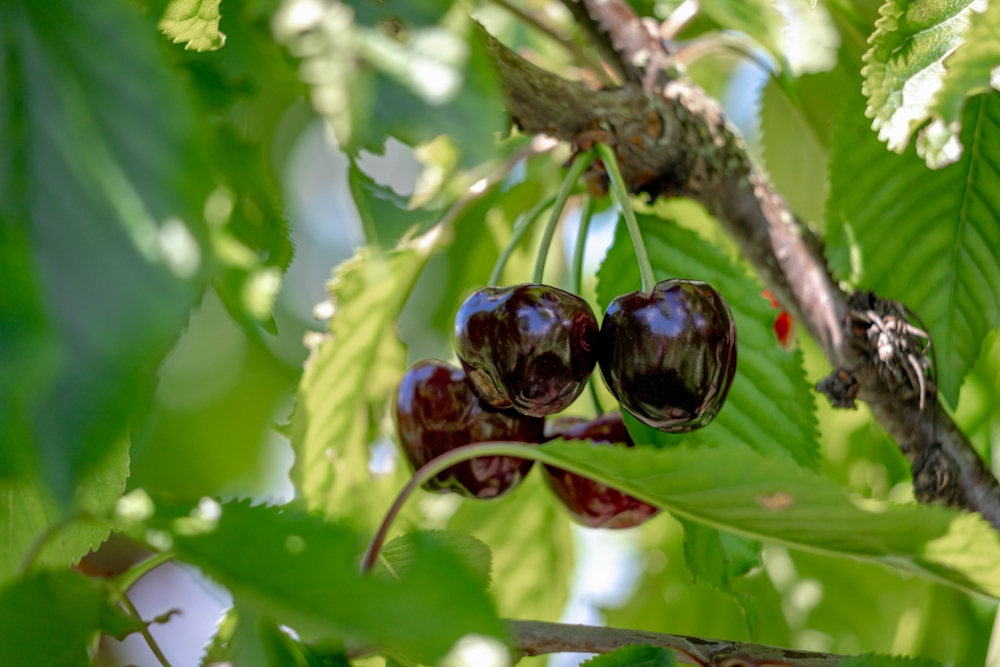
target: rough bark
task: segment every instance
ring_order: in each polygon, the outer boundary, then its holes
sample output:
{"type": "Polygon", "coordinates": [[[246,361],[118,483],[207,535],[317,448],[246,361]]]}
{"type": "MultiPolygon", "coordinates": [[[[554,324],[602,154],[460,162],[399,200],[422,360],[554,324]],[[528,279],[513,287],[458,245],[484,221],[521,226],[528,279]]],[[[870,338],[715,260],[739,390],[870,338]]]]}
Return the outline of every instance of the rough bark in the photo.
{"type": "Polygon", "coordinates": [[[508,622],[511,647],[528,656],[562,652],[607,653],[629,645],[643,644],[673,649],[679,663],[701,665],[724,665],[731,667],[765,665],[786,665],[790,667],[834,667],[841,662],[843,656],[773,647],[764,645],[722,640],[716,640],[614,628],[515,620],[508,622]]]}
{"type": "Polygon", "coordinates": [[[846,295],[830,275],[820,239],[794,216],[785,202],[749,162],[743,142],[725,120],[718,103],[699,88],[676,76],[672,58],[660,41],[654,38],[627,4],[619,0],[563,0],[588,30],[619,54],[616,63],[631,82],[618,89],[594,91],[531,65],[488,35],[482,34],[504,83],[509,111],[524,133],[547,134],[585,148],[597,140],[614,147],[630,191],[651,196],[686,196],[702,203],[737,242],[744,257],[753,264],[777,300],[819,343],[836,372],[857,382],[856,397],[870,403],[876,418],[900,447],[925,483],[917,497],[923,501],[948,501],[981,513],[994,527],[1000,529],[1000,485],[964,435],[941,409],[928,409],[920,410],[917,398],[891,391],[877,375],[864,368],[850,332],[851,315],[846,295]],[[960,492],[934,490],[957,476],[960,492]]]}

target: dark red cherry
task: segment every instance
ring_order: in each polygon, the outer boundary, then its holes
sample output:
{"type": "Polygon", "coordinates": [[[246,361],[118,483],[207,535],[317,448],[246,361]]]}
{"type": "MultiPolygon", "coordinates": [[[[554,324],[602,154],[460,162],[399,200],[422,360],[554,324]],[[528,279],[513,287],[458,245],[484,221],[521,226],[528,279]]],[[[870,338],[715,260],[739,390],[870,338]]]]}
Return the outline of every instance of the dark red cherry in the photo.
{"type": "Polygon", "coordinates": [[[668,432],[687,432],[707,425],[721,409],[731,386],[737,366],[737,331],[728,305],[721,295],[708,284],[698,281],[674,279],[658,283],[649,295],[635,292],[619,296],[609,305],[602,324],[600,348],[600,365],[606,384],[623,408],[647,425],[668,432]]]}
{"type": "MultiPolygon", "coordinates": [[[[394,411],[400,445],[414,469],[455,448],[477,442],[496,441],[541,442],[544,437],[544,419],[523,416],[511,410],[496,410],[485,404],[477,397],[462,370],[440,361],[428,360],[417,363],[408,370],[397,389],[394,411]]],[[[533,461],[513,457],[492,456],[478,458],[457,464],[441,472],[424,485],[426,489],[441,492],[456,492],[467,497],[484,499],[497,497],[515,487],[531,469],[533,461]]]]}
{"type": "Polygon", "coordinates": [[[550,286],[526,284],[507,287],[487,287],[472,294],[460,307],[455,320],[455,349],[478,395],[495,408],[512,407],[525,415],[540,417],[562,411],[580,395],[597,361],[598,323],[588,303],[578,296],[550,286]]]}
{"type": "MultiPolygon", "coordinates": [[[[561,469],[545,465],[546,479],[553,491],[563,502],[574,519],[587,526],[605,528],[626,528],[639,525],[659,512],[657,508],[603,484],[561,469]]],[[[590,440],[611,445],[616,444],[633,447],[634,443],[627,430],[619,412],[604,415],[593,421],[569,420],[558,420],[550,425],[548,435],[569,440],[590,440]]]]}

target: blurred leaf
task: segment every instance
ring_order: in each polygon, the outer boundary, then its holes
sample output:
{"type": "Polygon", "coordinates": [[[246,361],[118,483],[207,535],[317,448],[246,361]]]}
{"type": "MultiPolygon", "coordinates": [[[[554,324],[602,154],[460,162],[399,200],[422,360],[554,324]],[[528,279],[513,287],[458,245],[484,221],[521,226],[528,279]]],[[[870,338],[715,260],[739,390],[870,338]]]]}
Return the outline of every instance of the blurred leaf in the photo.
{"type": "Polygon", "coordinates": [[[176,499],[193,499],[232,490],[236,484],[241,492],[272,493],[273,489],[262,488],[263,480],[274,478],[266,473],[267,440],[271,437],[276,414],[286,415],[283,405],[300,374],[300,369],[283,364],[264,342],[246,334],[232,319],[211,289],[206,294],[199,309],[192,313],[189,327],[160,368],[155,408],[141,429],[137,429],[133,437],[131,488],[140,487],[172,493],[176,499]]]}
{"type": "Polygon", "coordinates": [[[291,419],[291,437],[296,459],[291,476],[308,508],[321,510],[328,516],[350,516],[355,506],[368,504],[362,490],[372,482],[367,463],[368,408],[365,389],[383,337],[396,334],[391,329],[412,287],[440,238],[441,229],[436,229],[389,252],[376,252],[366,249],[337,268],[328,289],[337,310],[330,324],[331,338],[322,343],[306,370],[299,387],[296,407],[291,419]]]}
{"type": "Polygon", "coordinates": [[[399,581],[407,577],[419,552],[428,550],[426,544],[439,543],[458,556],[468,570],[480,580],[485,589],[490,584],[492,555],[488,546],[473,536],[452,531],[429,531],[417,533],[408,533],[395,538],[384,545],[380,553],[379,559],[372,571],[375,576],[384,581],[399,581]]]}
{"type": "Polygon", "coordinates": [[[230,647],[239,619],[235,606],[230,606],[223,614],[216,623],[215,630],[205,647],[199,663],[199,667],[208,667],[214,663],[225,662],[233,658],[230,647]]]}
{"type": "Polygon", "coordinates": [[[1000,3],[990,2],[982,13],[975,12],[971,14],[971,24],[965,33],[963,42],[944,59],[945,72],[940,90],[935,95],[932,110],[935,120],[919,137],[917,145],[918,153],[933,167],[944,166],[958,159],[954,149],[961,147],[959,136],[962,111],[968,96],[989,91],[991,85],[995,88],[1000,87],[1000,79],[995,79],[994,71],[1000,64],[1000,3]]]}
{"type": "MultiPolygon", "coordinates": [[[[737,371],[726,404],[711,424],[692,433],[680,435],[668,434],[645,426],[627,414],[626,423],[636,442],[666,447],[690,444],[747,446],[758,452],[790,457],[803,466],[814,469],[819,465],[814,399],[803,370],[801,351],[787,352],[778,344],[772,331],[774,312],[767,300],[761,297],[762,287],[741,268],[731,263],[720,251],[671,221],[640,214],[638,220],[657,281],[678,277],[702,280],[712,285],[727,300],[737,325],[739,342],[737,371]]],[[[618,295],[640,289],[640,280],[632,245],[624,223],[619,220],[614,243],[598,273],[598,299],[603,310],[618,295]]]]}
{"type": "Polygon", "coordinates": [[[760,554],[761,546],[759,542],[716,530],[705,525],[681,520],[684,527],[684,559],[691,573],[697,581],[713,587],[734,597],[743,610],[752,636],[755,634],[758,616],[751,598],[740,594],[731,586],[731,582],[761,564],[760,554]]]}
{"type": "Polygon", "coordinates": [[[940,663],[928,659],[870,654],[867,655],[846,657],[838,665],[838,667],[940,667],[940,663]]]}
{"type": "Polygon", "coordinates": [[[592,658],[580,664],[589,667],[673,667],[677,664],[674,652],[669,649],[645,645],[632,645],[592,658]]]}
{"type": "Polygon", "coordinates": [[[763,143],[763,150],[767,171],[774,185],[798,216],[807,221],[818,222],[823,221],[823,203],[826,199],[828,154],[822,140],[803,112],[789,99],[776,79],[771,77],[764,89],[761,116],[761,128],[763,143]]]}
{"type": "Polygon", "coordinates": [[[632,598],[623,607],[603,610],[609,626],[702,637],[722,637],[737,641],[755,641],[775,646],[794,646],[782,608],[782,599],[765,572],[757,570],[750,576],[741,577],[731,582],[732,591],[725,592],[694,579],[685,561],[684,544],[688,536],[680,521],[662,512],[660,517],[643,525],[640,529],[643,567],[632,598]],[[750,599],[758,618],[756,638],[752,636],[746,613],[740,605],[750,599]]]}
{"type": "MultiPolygon", "coordinates": [[[[0,480],[0,585],[17,575],[22,565],[22,561],[37,539],[62,517],[59,508],[51,493],[40,480],[34,478],[21,480],[14,479],[0,480]]],[[[47,569],[61,569],[77,564],[84,555],[96,548],[108,538],[112,528],[108,522],[94,518],[80,518],[61,528],[46,538],[46,545],[35,557],[35,566],[47,569]]],[[[128,439],[122,439],[108,454],[107,460],[92,469],[92,474],[84,478],[75,495],[75,504],[97,516],[108,515],[123,492],[129,471],[128,439]]]]}
{"type": "Polygon", "coordinates": [[[855,505],[833,481],[795,465],[784,457],[763,456],[743,446],[655,448],[637,437],[638,448],[626,449],[593,446],[587,443],[556,441],[536,448],[540,461],[583,475],[670,511],[674,516],[752,539],[758,539],[798,549],[880,563],[925,576],[960,589],[1000,598],[1000,536],[977,514],[960,513],[940,507],[883,504],[872,512],[855,505]]]}
{"type": "Polygon", "coordinates": [[[866,115],[873,119],[872,127],[890,150],[901,153],[906,149],[913,131],[926,122],[945,71],[942,60],[960,44],[972,14],[972,0],[953,0],[946,2],[931,0],[887,0],[881,8],[875,31],[869,40],[871,46],[864,58],[865,65],[861,72],[865,78],[863,89],[868,99],[866,115]]]}
{"type": "Polygon", "coordinates": [[[755,40],[775,57],[780,63],[784,58],[781,48],[781,32],[784,22],[773,1],[769,0],[702,0],[700,6],[704,14],[724,29],[742,32],[755,40]]]}
{"type": "Polygon", "coordinates": [[[936,349],[941,391],[951,406],[957,403],[960,385],[979,355],[986,333],[1000,326],[1000,191],[1000,174],[994,165],[1000,164],[1000,92],[970,99],[964,114],[962,141],[966,149],[959,163],[931,172],[911,151],[901,157],[887,152],[872,138],[859,111],[860,99],[848,106],[838,130],[831,158],[831,193],[827,208],[827,252],[834,274],[858,287],[876,291],[880,296],[898,300],[914,311],[926,323],[936,349]]]}
{"type": "Polygon", "coordinates": [[[170,0],[158,25],[159,29],[175,43],[185,42],[185,49],[199,51],[207,51],[219,49],[225,44],[225,35],[218,31],[220,18],[219,7],[221,0],[170,0]]]}
{"type": "Polygon", "coordinates": [[[67,503],[79,479],[88,475],[122,436],[129,422],[148,403],[155,380],[155,369],[182,326],[204,283],[204,236],[186,189],[201,173],[189,160],[192,123],[182,92],[163,63],[156,36],[131,4],[118,0],[96,3],[70,0],[4,5],[0,10],[0,52],[5,53],[0,95],[0,163],[11,167],[0,170],[0,217],[24,230],[31,241],[38,305],[47,317],[52,344],[44,359],[52,361],[43,386],[35,385],[20,404],[31,410],[5,458],[27,458],[15,452],[35,451],[42,475],[60,502],[67,503]]]}
{"type": "Polygon", "coordinates": [[[542,482],[540,474],[527,477],[515,491],[491,502],[465,500],[448,523],[448,529],[472,534],[488,545],[492,552],[493,590],[500,614],[505,617],[520,619],[558,621],[568,595],[573,565],[573,545],[568,516],[542,482]]]}
{"type": "Polygon", "coordinates": [[[173,521],[173,544],[181,559],[195,565],[232,592],[246,606],[296,630],[306,642],[316,638],[350,641],[399,651],[420,662],[431,663],[444,655],[458,638],[469,633],[503,637],[503,629],[479,580],[466,569],[459,557],[440,544],[422,544],[408,576],[396,584],[357,574],[356,557],[362,547],[356,534],[290,507],[251,507],[248,502],[223,504],[217,526],[202,533],[185,517],[173,521]]]}
{"type": "Polygon", "coordinates": [[[346,4],[354,10],[356,20],[367,25],[373,25],[388,18],[398,19],[412,24],[417,27],[424,27],[438,23],[453,5],[452,0],[387,0],[380,2],[373,2],[369,0],[347,0],[346,4]]]}
{"type": "Polygon", "coordinates": [[[396,194],[391,187],[380,185],[359,169],[353,160],[349,172],[349,184],[353,198],[370,244],[384,248],[390,248],[396,245],[406,232],[439,216],[421,209],[407,210],[407,198],[396,194]]]}
{"type": "Polygon", "coordinates": [[[92,664],[89,653],[91,642],[98,631],[119,638],[140,629],[140,622],[125,615],[123,611],[109,603],[101,583],[73,572],[39,572],[14,581],[0,591],[0,664],[12,667],[85,667],[92,664]]]}

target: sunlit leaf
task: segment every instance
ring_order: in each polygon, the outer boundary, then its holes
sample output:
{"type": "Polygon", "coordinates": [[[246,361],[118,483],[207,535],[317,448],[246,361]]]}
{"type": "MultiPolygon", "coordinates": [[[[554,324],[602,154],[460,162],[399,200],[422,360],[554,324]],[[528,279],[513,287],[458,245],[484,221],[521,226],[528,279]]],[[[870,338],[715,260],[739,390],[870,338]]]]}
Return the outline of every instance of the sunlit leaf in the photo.
{"type": "Polygon", "coordinates": [[[141,628],[140,622],[125,615],[123,611],[109,603],[100,582],[69,571],[38,573],[13,581],[0,591],[0,664],[13,666],[52,667],[84,667],[92,664],[89,653],[92,639],[99,632],[120,638],[141,628]]]}
{"type": "Polygon", "coordinates": [[[755,40],[772,54],[779,58],[782,52],[780,48],[780,36],[783,20],[774,2],[770,0],[703,0],[700,4],[701,10],[724,29],[743,32],[755,40]]]}
{"type": "Polygon", "coordinates": [[[683,520],[684,530],[684,557],[689,570],[696,580],[733,596],[744,611],[748,625],[753,633],[758,618],[752,600],[747,596],[741,595],[731,586],[731,582],[761,564],[760,555],[761,546],[759,542],[717,530],[708,526],[683,520]]]}
{"type": "Polygon", "coordinates": [[[959,135],[962,112],[968,96],[989,91],[991,87],[1000,88],[1000,80],[996,77],[1000,63],[1000,3],[990,2],[982,13],[971,13],[971,24],[965,33],[963,41],[944,61],[945,73],[940,90],[936,94],[932,109],[935,120],[920,136],[917,143],[918,153],[933,167],[940,167],[955,161],[961,148],[959,135]]]}
{"type": "Polygon", "coordinates": [[[297,404],[291,420],[291,438],[297,455],[292,478],[309,508],[320,510],[330,516],[349,516],[358,504],[367,505],[366,495],[360,491],[373,483],[368,467],[368,405],[366,389],[384,337],[396,335],[392,328],[416,279],[439,240],[440,230],[436,229],[388,253],[364,249],[355,257],[336,269],[335,277],[328,288],[336,310],[330,325],[331,338],[322,343],[303,376],[297,395],[297,404]]]}
{"type": "Polygon", "coordinates": [[[219,31],[220,14],[219,10],[220,0],[170,0],[158,25],[159,29],[175,43],[185,43],[185,48],[197,51],[207,51],[221,48],[225,43],[225,35],[219,31]]]}
{"type": "Polygon", "coordinates": [[[862,71],[865,78],[863,89],[868,98],[867,116],[873,119],[872,127],[890,150],[901,153],[905,150],[913,132],[928,120],[935,95],[940,87],[945,68],[942,60],[959,45],[972,13],[972,0],[954,0],[946,3],[933,0],[886,0],[881,9],[875,32],[869,40],[871,47],[864,57],[865,66],[862,71]]]}
{"type": "MultiPolygon", "coordinates": [[[[789,456],[803,466],[814,468],[818,465],[818,448],[816,438],[815,403],[802,368],[801,351],[787,352],[776,341],[772,328],[775,312],[767,300],[761,297],[762,287],[740,267],[733,264],[718,250],[672,222],[640,214],[638,219],[656,279],[683,278],[702,280],[714,286],[728,302],[737,326],[739,343],[737,372],[727,400],[719,415],[706,427],[684,435],[668,434],[648,428],[627,414],[626,423],[637,442],[673,447],[684,443],[712,445],[728,444],[749,447],[761,453],[789,456]]],[[[620,220],[614,242],[598,274],[598,300],[604,309],[615,296],[640,289],[640,279],[632,245],[624,223],[620,220]]]]}
{"type": "Polygon", "coordinates": [[[838,663],[838,667],[940,667],[940,663],[936,661],[927,659],[873,654],[847,657],[838,663]]]}
{"type": "Polygon", "coordinates": [[[979,355],[987,331],[1000,327],[1000,195],[1000,92],[970,99],[963,116],[962,143],[966,147],[960,162],[932,172],[911,151],[901,157],[887,152],[871,137],[857,103],[849,107],[838,130],[831,160],[831,194],[827,208],[827,252],[836,275],[860,288],[873,290],[883,297],[898,300],[914,311],[928,327],[936,350],[941,391],[950,404],[956,404],[961,383],[979,355]]]}

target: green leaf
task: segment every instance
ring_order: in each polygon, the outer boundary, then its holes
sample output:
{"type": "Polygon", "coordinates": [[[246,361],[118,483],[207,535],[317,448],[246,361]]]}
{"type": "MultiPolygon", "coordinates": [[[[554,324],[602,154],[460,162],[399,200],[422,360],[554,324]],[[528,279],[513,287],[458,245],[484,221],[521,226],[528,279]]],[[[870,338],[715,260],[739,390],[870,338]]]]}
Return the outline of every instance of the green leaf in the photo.
{"type": "MultiPolygon", "coordinates": [[[[761,453],[789,456],[803,466],[815,469],[819,458],[817,441],[814,398],[803,371],[801,351],[787,352],[778,345],[771,327],[777,313],[762,296],[760,285],[721,253],[691,232],[680,228],[673,222],[646,215],[637,215],[639,223],[657,281],[678,277],[702,280],[713,285],[728,302],[737,325],[739,342],[737,371],[726,404],[711,424],[690,434],[674,435],[646,427],[627,414],[626,423],[637,442],[662,446],[675,446],[685,443],[695,444],[747,446],[761,453]]],[[[604,310],[615,296],[640,289],[640,280],[632,246],[624,223],[619,221],[614,243],[598,273],[597,299],[604,310]]]]}
{"type": "Polygon", "coordinates": [[[330,650],[317,649],[298,641],[282,630],[272,618],[236,600],[220,621],[220,625],[200,663],[204,667],[217,663],[226,662],[243,667],[350,667],[342,645],[338,649],[330,650]]]}
{"type": "Polygon", "coordinates": [[[823,203],[826,199],[828,154],[822,140],[803,111],[790,100],[776,79],[772,76],[764,88],[761,115],[761,129],[763,141],[763,152],[767,170],[772,182],[798,216],[808,221],[819,222],[823,221],[823,203]]]}
{"type": "Polygon", "coordinates": [[[471,633],[502,637],[504,632],[480,581],[451,550],[432,540],[421,544],[415,561],[403,581],[390,583],[358,574],[356,559],[363,546],[354,533],[291,507],[252,507],[246,502],[224,504],[216,525],[184,516],[165,524],[173,530],[173,545],[180,558],[196,566],[232,592],[234,597],[257,612],[295,629],[306,642],[316,639],[339,640],[396,650],[428,665],[444,655],[459,637],[471,633]]]}
{"type": "Polygon", "coordinates": [[[346,4],[350,6],[355,12],[356,20],[367,25],[373,25],[389,17],[407,22],[418,27],[425,27],[438,23],[445,15],[453,4],[452,0],[388,0],[376,3],[366,0],[347,0],[346,4]]]}
{"type": "Polygon", "coordinates": [[[97,631],[119,638],[139,630],[141,622],[127,616],[118,608],[110,604],[100,582],[69,571],[38,573],[16,580],[0,590],[0,639],[0,664],[16,667],[84,667],[92,664],[89,654],[91,642],[97,631]]]}
{"type": "Polygon", "coordinates": [[[480,580],[484,588],[490,584],[492,556],[489,547],[480,540],[470,535],[451,531],[429,531],[417,533],[408,533],[395,538],[384,545],[380,553],[379,559],[372,571],[375,576],[385,581],[398,581],[406,578],[413,565],[417,554],[428,549],[428,544],[438,544],[444,546],[455,554],[464,563],[468,570],[480,580]]]}
{"type": "Polygon", "coordinates": [[[871,47],[864,57],[865,65],[861,72],[865,78],[863,90],[868,99],[866,115],[873,119],[872,126],[891,151],[903,153],[913,132],[927,121],[945,69],[941,61],[959,45],[972,15],[972,0],[951,0],[944,2],[933,0],[887,0],[881,8],[875,31],[869,40],[871,47]]]}
{"type": "Polygon", "coordinates": [[[677,664],[674,652],[670,649],[645,645],[631,645],[593,658],[580,664],[590,667],[673,667],[677,664]]]}
{"type": "Polygon", "coordinates": [[[970,25],[964,35],[964,40],[944,61],[945,72],[941,87],[935,96],[932,109],[934,120],[918,139],[917,148],[920,155],[926,159],[929,166],[938,167],[954,162],[958,158],[957,151],[961,149],[959,135],[962,111],[968,96],[989,91],[991,86],[1000,88],[1000,80],[995,80],[993,74],[1000,62],[1000,3],[990,2],[982,13],[972,13],[970,25]]]}
{"type": "MultiPolygon", "coordinates": [[[[372,369],[380,360],[379,347],[390,342],[399,345],[393,326],[412,287],[431,253],[440,241],[441,229],[436,229],[389,252],[376,252],[366,249],[337,268],[328,289],[336,309],[330,325],[331,337],[320,345],[304,374],[297,393],[297,403],[291,419],[291,439],[297,458],[291,476],[308,508],[322,511],[328,516],[351,516],[358,507],[369,509],[370,497],[365,490],[373,481],[368,470],[368,391],[372,369]]],[[[398,361],[394,372],[396,379],[403,373],[405,358],[398,361]]],[[[393,386],[395,382],[382,382],[381,386],[393,386]]]]}
{"type": "MultiPolygon", "coordinates": [[[[36,478],[22,480],[12,479],[0,480],[0,585],[17,575],[28,552],[36,542],[61,516],[58,506],[49,490],[36,478]]],[[[94,518],[80,518],[61,528],[46,538],[46,546],[36,555],[35,564],[46,569],[58,569],[77,564],[84,555],[96,548],[108,538],[112,528],[108,522],[94,518]]],[[[104,463],[94,468],[92,474],[83,480],[75,493],[76,503],[96,516],[108,515],[124,490],[129,471],[128,440],[124,439],[115,446],[104,463]]]]}
{"type": "Polygon", "coordinates": [[[964,114],[962,141],[966,148],[960,162],[932,172],[911,151],[901,156],[889,154],[871,137],[859,112],[860,99],[848,107],[838,130],[831,160],[831,194],[827,208],[827,250],[835,275],[859,287],[902,302],[921,318],[931,334],[938,361],[939,385],[946,400],[955,406],[961,383],[979,355],[985,334],[1000,326],[1000,193],[1000,92],[970,99],[964,114]]]}
{"type": "Polygon", "coordinates": [[[449,530],[471,533],[488,545],[492,552],[493,589],[500,615],[510,618],[558,621],[568,596],[573,565],[573,542],[567,514],[537,473],[528,476],[514,492],[489,502],[463,500],[458,510],[448,523],[449,530]]]}
{"type": "Polygon", "coordinates": [[[212,51],[220,48],[225,44],[226,36],[218,30],[220,18],[219,7],[221,0],[170,0],[158,25],[159,29],[175,43],[185,43],[185,49],[199,51],[212,51]]]}
{"type": "Polygon", "coordinates": [[[47,374],[20,400],[29,409],[17,438],[4,444],[16,458],[36,457],[40,472],[60,502],[67,504],[76,486],[122,437],[128,424],[151,398],[156,367],[183,325],[205,282],[204,229],[198,225],[197,209],[186,196],[188,185],[202,173],[190,163],[191,117],[182,91],[163,62],[157,39],[133,5],[120,0],[92,3],[79,0],[55,0],[45,3],[5,3],[0,10],[0,42],[4,73],[0,80],[0,177],[0,217],[28,233],[37,280],[34,294],[48,321],[47,374]]]}
{"type": "Polygon", "coordinates": [[[827,478],[801,468],[784,457],[765,456],[741,446],[655,448],[637,438],[638,448],[626,449],[594,446],[587,443],[556,441],[533,449],[542,462],[588,477],[667,510],[679,518],[752,539],[776,543],[797,549],[885,564],[960,588],[1000,598],[1000,536],[977,514],[960,513],[940,507],[884,504],[871,511],[852,504],[840,487],[827,478]]]}
{"type": "Polygon", "coordinates": [[[353,198],[370,244],[377,247],[392,248],[408,232],[438,216],[422,209],[408,210],[406,198],[396,194],[390,187],[379,185],[357,167],[356,163],[352,161],[349,172],[349,184],[353,198]]]}
{"type": "Polygon", "coordinates": [[[743,32],[755,40],[780,61],[783,57],[781,47],[781,32],[784,22],[773,0],[704,0],[700,5],[705,15],[720,25],[723,29],[743,32]]]}
{"type": "Polygon", "coordinates": [[[923,658],[915,658],[874,654],[865,654],[867,655],[845,657],[836,667],[940,667],[941,663],[936,661],[923,658]]]}
{"type": "Polygon", "coordinates": [[[743,610],[751,636],[755,635],[759,615],[750,596],[738,592],[731,586],[731,582],[761,564],[761,546],[759,542],[716,530],[708,526],[681,520],[684,527],[684,557],[689,570],[696,580],[732,596],[743,610]]]}

